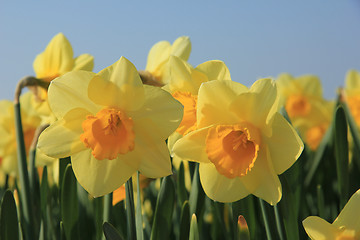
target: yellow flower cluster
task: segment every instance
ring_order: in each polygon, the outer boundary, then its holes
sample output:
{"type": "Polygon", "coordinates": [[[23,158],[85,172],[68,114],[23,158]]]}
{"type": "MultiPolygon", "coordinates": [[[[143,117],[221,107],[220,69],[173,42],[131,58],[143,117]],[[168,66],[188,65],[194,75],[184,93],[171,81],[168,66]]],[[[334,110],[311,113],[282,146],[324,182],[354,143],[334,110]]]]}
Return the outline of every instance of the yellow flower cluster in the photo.
{"type": "MultiPolygon", "coordinates": [[[[70,157],[73,170],[77,180],[92,197],[99,197],[118,190],[117,201],[124,198],[123,184],[138,171],[142,174],[142,179],[163,177],[173,174],[172,166],[178,169],[182,162],[185,166],[186,172],[185,176],[186,186],[190,189],[189,161],[198,163],[201,186],[209,199],[220,202],[235,202],[251,194],[274,206],[282,199],[282,187],[278,176],[290,168],[297,160],[303,151],[305,143],[313,152],[317,149],[332,121],[334,103],[323,99],[321,81],[314,75],[296,77],[283,73],[275,80],[269,78],[256,80],[250,88],[231,79],[230,72],[224,62],[217,60],[208,61],[194,67],[187,62],[191,51],[190,37],[180,37],[171,44],[166,41],[159,42],[152,47],[148,55],[145,71],[138,71],[132,63],[124,57],[97,73],[92,72],[94,64],[92,55],[84,54],[74,58],[71,45],[63,34],[59,33],[50,42],[44,51],[35,58],[33,65],[37,80],[48,83],[50,87],[36,86],[21,97],[22,119],[26,151],[30,150],[36,128],[45,123],[50,125],[39,136],[37,146],[38,164],[50,164],[62,158],[70,157]],[[286,109],[290,122],[279,112],[282,107],[286,109]]],[[[311,239],[358,239],[360,230],[355,209],[359,209],[359,190],[352,198],[332,225],[316,217],[310,217],[302,222],[311,239]]],[[[11,101],[0,101],[0,158],[1,170],[8,175],[17,176],[14,114],[11,101]]],[[[346,77],[345,98],[356,122],[360,127],[360,73],[351,70],[346,77]]]]}

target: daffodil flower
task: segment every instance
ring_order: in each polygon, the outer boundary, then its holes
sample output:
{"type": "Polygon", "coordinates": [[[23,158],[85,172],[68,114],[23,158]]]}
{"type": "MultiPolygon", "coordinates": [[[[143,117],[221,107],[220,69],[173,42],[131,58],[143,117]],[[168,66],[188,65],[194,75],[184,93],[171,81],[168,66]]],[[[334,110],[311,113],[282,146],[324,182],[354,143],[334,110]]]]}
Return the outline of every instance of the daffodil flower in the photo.
{"type": "Polygon", "coordinates": [[[274,104],[277,96],[275,83],[269,79],[263,79],[255,82],[250,89],[237,82],[216,80],[208,82],[202,84],[199,90],[197,106],[197,130],[191,132],[184,136],[175,143],[173,150],[173,154],[183,159],[199,162],[200,181],[206,194],[212,199],[221,202],[233,202],[252,194],[264,200],[273,205],[280,201],[282,195],[281,184],[277,175],[282,173],[290,167],[297,160],[303,149],[303,144],[293,127],[277,112],[277,108],[274,104]]]}
{"type": "Polygon", "coordinates": [[[40,136],[38,146],[48,156],[59,158],[70,156],[73,169],[76,177],[80,184],[94,197],[102,196],[115,190],[123,184],[138,170],[144,175],[151,178],[163,177],[172,173],[169,155],[165,140],[178,126],[182,117],[182,105],[168,93],[160,88],[143,85],[136,69],[128,60],[123,57],[115,63],[97,74],[84,71],[74,71],[66,74],[54,80],[51,84],[48,91],[49,104],[58,120],[44,131],[40,136]]]}
{"type": "Polygon", "coordinates": [[[169,79],[169,68],[168,63],[170,56],[176,56],[186,61],[187,61],[190,55],[191,49],[191,43],[189,37],[183,36],[176,39],[172,45],[167,41],[161,41],[157,43],[150,49],[147,60],[147,64],[145,70],[157,81],[162,84],[168,83],[169,79]]]}
{"type": "Polygon", "coordinates": [[[330,102],[324,99],[322,93],[322,87],[319,78],[313,75],[305,75],[295,78],[289,74],[281,74],[276,81],[279,92],[279,107],[284,106],[291,120],[293,126],[300,131],[301,136],[312,150],[316,150],[319,145],[329,126],[332,118],[333,106],[333,102],[330,102]]]}
{"type": "Polygon", "coordinates": [[[345,82],[345,86],[346,100],[351,112],[358,127],[360,127],[360,74],[358,71],[354,70],[350,70],[347,74],[345,82]]]}
{"type": "MultiPolygon", "coordinates": [[[[5,173],[10,174],[8,175],[16,176],[18,171],[17,150],[14,109],[13,102],[6,100],[1,100],[0,105],[0,158],[2,158],[1,167],[5,173]]],[[[22,121],[22,125],[24,137],[25,147],[28,155],[30,148],[34,135],[37,128],[40,124],[41,119],[37,116],[32,103],[31,98],[32,96],[30,92],[23,94],[20,98],[22,121]]]]}
{"type": "Polygon", "coordinates": [[[315,216],[309,216],[303,221],[303,225],[308,236],[313,240],[356,240],[360,239],[360,217],[359,213],[360,209],[360,190],[358,190],[350,199],[333,223],[331,224],[319,217],[315,216]]]}
{"type": "MultiPolygon", "coordinates": [[[[177,99],[184,107],[184,113],[182,121],[176,131],[168,138],[168,146],[170,151],[176,141],[186,134],[196,129],[196,112],[198,91],[202,83],[212,80],[231,80],[230,73],[227,67],[222,61],[214,60],[205,62],[199,65],[195,68],[181,58],[174,56],[170,56],[169,62],[170,76],[170,80],[163,88],[171,93],[175,99],[177,99]]],[[[191,180],[188,169],[188,163],[184,161],[185,175],[185,183],[187,188],[190,189],[191,180]]],[[[173,155],[173,164],[176,169],[178,169],[180,165],[181,161],[182,160],[173,155]]]]}
{"type": "Polygon", "coordinates": [[[322,100],[322,87],[319,78],[313,75],[305,75],[295,78],[289,74],[281,74],[278,78],[276,82],[279,89],[280,106],[284,105],[287,112],[289,116],[292,120],[297,117],[305,117],[315,111],[312,108],[312,102],[315,101],[322,100]]]}
{"type": "MultiPolygon", "coordinates": [[[[63,33],[59,33],[53,37],[45,49],[45,51],[37,55],[33,63],[33,68],[37,78],[45,82],[49,82],[57,77],[61,76],[66,73],[73,70],[81,70],[92,71],[94,64],[94,60],[93,56],[86,54],[78,55],[80,56],[74,58],[73,50],[70,43],[63,33]]],[[[47,97],[47,90],[40,87],[31,87],[36,97],[37,102],[36,108],[39,114],[43,117],[45,122],[50,122],[54,120],[51,115],[51,112],[46,101],[47,97]],[[50,120],[46,119],[49,118],[50,120]]]]}

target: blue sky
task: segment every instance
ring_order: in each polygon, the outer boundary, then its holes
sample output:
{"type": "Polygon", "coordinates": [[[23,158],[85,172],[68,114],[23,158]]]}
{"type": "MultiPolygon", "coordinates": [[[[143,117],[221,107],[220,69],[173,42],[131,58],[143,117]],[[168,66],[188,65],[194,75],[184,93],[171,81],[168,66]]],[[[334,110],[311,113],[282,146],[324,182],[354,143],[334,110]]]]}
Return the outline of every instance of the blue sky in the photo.
{"type": "Polygon", "coordinates": [[[188,35],[192,42],[192,51],[189,61],[194,66],[206,61],[216,59],[224,61],[229,68],[233,80],[249,86],[258,78],[271,76],[275,77],[282,72],[287,72],[296,76],[304,74],[314,74],[320,77],[323,84],[325,98],[335,98],[336,88],[343,85],[346,72],[350,69],[360,70],[360,0],[333,0],[271,1],[265,0],[221,1],[139,1],[135,3],[128,1],[87,1],[83,0],[73,1],[10,1],[0,0],[0,66],[1,76],[0,99],[13,99],[14,89],[18,80],[24,76],[34,74],[32,64],[36,55],[44,50],[51,37],[62,31],[72,44],[75,56],[84,53],[92,54],[95,58],[95,73],[124,56],[134,63],[138,69],[145,69],[147,55],[152,45],[161,40],[174,41],[178,36],[188,35]]]}

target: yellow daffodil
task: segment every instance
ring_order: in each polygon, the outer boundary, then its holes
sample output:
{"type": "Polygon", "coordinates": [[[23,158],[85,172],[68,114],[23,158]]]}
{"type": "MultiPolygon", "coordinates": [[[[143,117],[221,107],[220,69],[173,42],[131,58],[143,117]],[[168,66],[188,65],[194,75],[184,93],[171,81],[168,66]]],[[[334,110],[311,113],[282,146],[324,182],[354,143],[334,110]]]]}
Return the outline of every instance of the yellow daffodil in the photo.
{"type": "Polygon", "coordinates": [[[322,97],[322,87],[319,78],[313,75],[305,75],[295,78],[289,74],[281,74],[276,81],[277,83],[279,94],[279,107],[284,106],[291,120],[293,126],[300,131],[301,136],[312,150],[316,150],[320,143],[330,124],[332,118],[333,104],[322,97]]]}
{"type": "MultiPolygon", "coordinates": [[[[0,157],[2,158],[1,167],[5,173],[13,176],[17,176],[17,147],[16,140],[14,108],[13,102],[6,100],[1,100],[0,104],[0,157]]],[[[29,153],[30,147],[36,130],[40,123],[40,117],[36,116],[35,111],[31,103],[32,103],[31,98],[32,96],[30,92],[29,92],[22,95],[20,99],[22,122],[23,131],[26,151],[29,153]]]]}
{"type": "Polygon", "coordinates": [[[169,79],[169,68],[168,63],[170,56],[176,56],[186,61],[187,61],[190,55],[191,49],[191,43],[189,37],[183,36],[176,39],[172,45],[167,41],[161,41],[157,43],[153,46],[149,52],[147,60],[147,64],[145,70],[157,81],[162,84],[168,83],[169,79]]]}
{"type": "Polygon", "coordinates": [[[358,71],[354,70],[350,70],[347,74],[345,82],[345,86],[346,100],[351,112],[358,127],[360,127],[360,74],[358,71]]]}
{"type": "MultiPolygon", "coordinates": [[[[47,46],[44,52],[38,54],[33,63],[33,67],[37,78],[43,80],[41,81],[49,82],[58,77],[70,71],[75,70],[81,70],[92,71],[94,64],[94,59],[92,55],[86,54],[78,55],[80,56],[74,58],[73,54],[73,50],[71,45],[67,38],[61,33],[54,36],[47,46]]],[[[46,100],[47,93],[46,89],[39,87],[31,88],[35,94],[37,101],[37,110],[44,118],[48,117],[51,113],[46,100]]]]}
{"type": "Polygon", "coordinates": [[[359,189],[350,199],[333,223],[331,224],[319,217],[315,216],[309,216],[303,221],[303,225],[309,237],[313,240],[360,240],[360,191],[359,189]]]}
{"type": "Polygon", "coordinates": [[[324,136],[333,118],[334,102],[330,101],[322,100],[324,101],[317,101],[312,103],[313,110],[311,114],[306,117],[298,117],[295,122],[294,126],[298,129],[302,138],[310,148],[311,150],[315,151],[318,147],[324,136]]]}
{"type": "Polygon", "coordinates": [[[40,136],[38,146],[48,156],[59,158],[70,156],[73,169],[76,177],[79,182],[89,193],[95,197],[107,194],[118,188],[123,184],[138,170],[144,175],[151,178],[163,177],[172,173],[168,150],[164,141],[178,126],[182,117],[182,106],[168,93],[160,88],[143,85],[136,69],[128,60],[123,57],[115,63],[97,74],[84,71],[73,71],[52,81],[48,91],[49,105],[58,120],[44,131],[40,136]]]}
{"type": "Polygon", "coordinates": [[[303,144],[293,127],[278,112],[274,104],[277,96],[276,84],[269,79],[263,79],[255,82],[250,89],[237,82],[216,80],[208,82],[202,84],[199,90],[197,106],[197,129],[184,136],[175,143],[172,153],[180,158],[199,162],[200,179],[205,192],[211,199],[221,202],[233,202],[252,194],[264,200],[273,205],[280,201],[282,195],[281,184],[277,175],[282,173],[286,170],[297,160],[303,149],[303,144]]]}
{"type": "Polygon", "coordinates": [[[292,121],[298,117],[305,117],[311,114],[315,110],[311,108],[314,101],[320,101],[323,99],[322,94],[322,88],[321,83],[318,77],[311,75],[305,75],[295,78],[288,74],[281,74],[278,78],[276,82],[278,87],[280,102],[280,106],[284,106],[288,114],[292,121]]]}
{"type": "MultiPolygon", "coordinates": [[[[212,80],[231,80],[230,73],[227,67],[222,61],[214,60],[205,62],[194,68],[184,60],[175,56],[171,56],[169,60],[170,78],[169,83],[163,87],[172,94],[174,98],[178,100],[184,107],[184,113],[182,121],[176,131],[169,137],[168,142],[169,149],[171,150],[175,142],[184,135],[196,129],[196,111],[198,91],[202,83],[212,80]]],[[[185,173],[185,182],[188,189],[190,189],[190,185],[191,181],[188,169],[188,163],[184,161],[185,173]]],[[[173,163],[176,169],[178,169],[180,165],[181,159],[179,159],[175,156],[173,156],[173,163]]]]}

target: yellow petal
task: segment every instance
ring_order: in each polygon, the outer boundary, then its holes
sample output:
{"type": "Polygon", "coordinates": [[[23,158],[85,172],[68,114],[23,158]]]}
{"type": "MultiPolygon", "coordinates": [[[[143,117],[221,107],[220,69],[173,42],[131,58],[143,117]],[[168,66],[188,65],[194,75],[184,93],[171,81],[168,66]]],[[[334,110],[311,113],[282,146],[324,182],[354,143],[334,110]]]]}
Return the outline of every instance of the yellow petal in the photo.
{"type": "Polygon", "coordinates": [[[322,98],[322,86],[320,80],[317,76],[311,75],[301,75],[303,76],[299,76],[296,80],[299,84],[304,92],[304,95],[322,98]]]}
{"type": "Polygon", "coordinates": [[[175,143],[173,148],[172,150],[172,154],[184,160],[194,161],[198,162],[209,163],[210,161],[208,158],[206,151],[206,144],[205,140],[209,129],[211,126],[205,128],[197,130],[194,131],[189,133],[175,143]]]}
{"type": "Polygon", "coordinates": [[[213,61],[208,61],[201,64],[196,67],[196,69],[201,71],[207,75],[209,81],[212,80],[231,80],[230,72],[224,62],[217,60],[211,60],[213,61]]]}
{"type": "Polygon", "coordinates": [[[80,135],[83,132],[82,127],[82,123],[86,118],[87,115],[92,114],[84,109],[78,108],[70,111],[64,117],[64,118],[57,121],[47,128],[42,132],[39,138],[38,147],[45,155],[55,158],[61,158],[66,157],[83,150],[87,148],[80,139],[80,135]]]}
{"type": "Polygon", "coordinates": [[[175,56],[171,56],[169,60],[169,64],[170,72],[171,77],[169,83],[169,87],[171,92],[180,91],[185,92],[189,92],[193,94],[197,94],[197,89],[192,80],[191,73],[191,72],[195,70],[185,61],[175,56]]]}
{"type": "Polygon", "coordinates": [[[237,114],[238,118],[247,122],[251,122],[255,126],[262,129],[265,125],[270,113],[273,113],[272,109],[277,95],[275,83],[270,79],[260,79],[255,82],[252,86],[249,92],[238,95],[235,99],[230,106],[230,110],[237,114]]]}
{"type": "Polygon", "coordinates": [[[236,97],[239,94],[243,92],[248,91],[247,87],[239,83],[231,81],[227,81],[215,80],[217,81],[212,81],[202,84],[199,90],[197,106],[197,127],[200,128],[208,126],[214,124],[231,124],[238,123],[239,119],[234,113],[229,111],[230,105],[236,97]]]}
{"type": "Polygon", "coordinates": [[[182,36],[182,37],[177,38],[174,42],[171,47],[171,55],[177,56],[186,61],[187,61],[190,55],[191,51],[191,45],[190,38],[186,36],[182,36]]]}
{"type": "Polygon", "coordinates": [[[164,141],[170,134],[174,132],[179,125],[182,119],[183,113],[183,108],[181,104],[172,97],[169,93],[165,91],[160,88],[151,86],[144,85],[145,97],[144,105],[137,111],[133,112],[128,112],[130,118],[131,116],[136,125],[143,125],[143,127],[151,128],[154,132],[154,137],[155,137],[164,141]],[[141,124],[135,122],[141,121],[141,124]]]}
{"type": "Polygon", "coordinates": [[[92,71],[94,67],[94,58],[92,55],[88,54],[82,54],[75,58],[75,62],[73,70],[81,70],[92,71]]]}
{"type": "Polygon", "coordinates": [[[223,202],[233,202],[241,199],[245,197],[251,193],[246,189],[246,188],[242,182],[238,177],[231,179],[228,178],[223,175],[219,174],[215,167],[212,163],[200,163],[199,168],[200,180],[204,191],[208,197],[216,201],[223,202]]]}
{"type": "Polygon", "coordinates": [[[302,141],[294,129],[281,114],[275,113],[273,122],[272,123],[272,133],[271,137],[265,139],[267,145],[268,145],[272,162],[275,172],[279,175],[292,166],[294,162],[298,159],[303,149],[303,143],[302,141]]]}
{"type": "Polygon", "coordinates": [[[168,148],[171,153],[173,148],[173,147],[176,142],[183,137],[183,135],[179,133],[176,131],[170,135],[167,142],[168,148]]]}
{"type": "Polygon", "coordinates": [[[161,41],[157,43],[150,49],[147,60],[146,70],[152,73],[153,72],[160,68],[162,64],[166,61],[167,61],[170,55],[171,47],[170,43],[167,41],[161,41]]]}
{"type": "Polygon", "coordinates": [[[151,178],[158,178],[167,176],[172,174],[172,170],[171,161],[169,156],[169,152],[166,145],[164,141],[157,142],[149,136],[145,135],[144,131],[141,131],[141,137],[137,136],[135,147],[139,157],[141,161],[139,168],[140,173],[145,176],[151,178]]]}
{"type": "Polygon", "coordinates": [[[36,150],[36,166],[48,166],[52,164],[58,160],[58,158],[53,158],[46,155],[38,148],[36,150]]]}
{"type": "Polygon", "coordinates": [[[349,96],[357,95],[360,94],[360,74],[358,71],[354,70],[350,70],[346,75],[345,82],[345,86],[346,94],[349,96]]]}
{"type": "Polygon", "coordinates": [[[94,197],[102,196],[111,192],[115,190],[125,183],[136,171],[135,167],[128,164],[130,158],[136,156],[132,153],[130,153],[113,160],[109,160],[105,159],[100,161],[94,158],[91,153],[91,149],[87,149],[75,154],[71,157],[71,161],[74,173],[78,181],[83,187],[87,191],[94,197]]]}
{"type": "Polygon", "coordinates": [[[339,215],[334,222],[333,225],[338,227],[343,226],[344,226],[348,229],[355,230],[356,232],[360,232],[360,217],[359,213],[360,205],[360,190],[358,190],[358,191],[354,193],[340,213],[339,215]]]}
{"type": "Polygon", "coordinates": [[[245,186],[249,192],[273,205],[277,204],[280,201],[282,194],[281,184],[272,166],[271,165],[271,161],[269,152],[266,146],[263,145],[259,152],[253,168],[245,176],[240,178],[245,186]]]}
{"type": "Polygon", "coordinates": [[[88,98],[87,89],[89,82],[95,75],[94,73],[79,70],[70,72],[52,81],[49,87],[48,94],[49,104],[52,111],[57,118],[61,118],[68,112],[72,109],[77,108],[83,108],[96,115],[100,107],[96,105],[88,98]]]}
{"type": "Polygon", "coordinates": [[[96,103],[105,106],[118,107],[125,111],[134,111],[140,108],[144,103],[145,96],[142,82],[134,65],[130,61],[123,57],[121,57],[119,61],[99,72],[95,78],[90,81],[88,91],[89,98],[96,103]]]}
{"type": "Polygon", "coordinates": [[[74,66],[73,51],[70,43],[62,33],[59,33],[50,41],[45,50],[45,51],[37,56],[34,61],[33,66],[37,78],[41,78],[44,79],[53,77],[61,75],[71,70],[74,66]]]}
{"type": "Polygon", "coordinates": [[[336,235],[337,231],[336,227],[327,222],[323,219],[319,217],[315,216],[309,216],[302,222],[306,232],[311,239],[314,240],[335,240],[336,235]]]}

